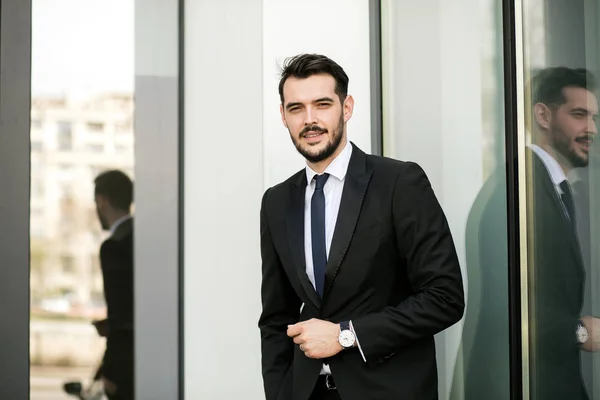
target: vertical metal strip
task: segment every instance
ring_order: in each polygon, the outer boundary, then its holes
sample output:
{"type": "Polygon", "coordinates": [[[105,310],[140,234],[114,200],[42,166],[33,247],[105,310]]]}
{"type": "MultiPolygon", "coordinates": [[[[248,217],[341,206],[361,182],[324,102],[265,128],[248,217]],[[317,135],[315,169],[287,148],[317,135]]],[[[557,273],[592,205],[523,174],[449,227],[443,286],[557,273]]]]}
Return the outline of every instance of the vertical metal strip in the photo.
{"type": "Polygon", "coordinates": [[[180,0],[135,0],[135,223],[135,349],[136,398],[174,400],[181,398],[183,389],[179,386],[183,379],[179,369],[182,364],[181,332],[181,245],[179,238],[182,221],[179,207],[181,184],[179,173],[181,169],[180,120],[180,84],[178,75],[180,27],[180,0]]]}
{"type": "Polygon", "coordinates": [[[185,149],[184,145],[185,141],[185,115],[184,111],[185,87],[185,24],[185,0],[178,0],[178,111],[178,184],[178,225],[177,229],[178,239],[178,311],[178,364],[179,368],[178,381],[178,400],[184,400],[185,396],[185,317],[184,277],[185,271],[184,265],[185,249],[184,223],[185,217],[185,149]]]}
{"type": "Polygon", "coordinates": [[[383,124],[382,101],[382,54],[381,49],[382,45],[381,36],[381,0],[369,0],[369,21],[370,43],[370,81],[371,115],[371,154],[378,155],[383,155],[383,124]]]}
{"type": "Polygon", "coordinates": [[[503,0],[504,67],[505,87],[506,163],[507,183],[507,218],[509,253],[509,317],[510,339],[510,365],[511,399],[529,399],[529,348],[528,313],[527,225],[526,166],[526,138],[524,113],[525,107],[524,86],[523,19],[522,0],[503,0]]]}
{"type": "Polygon", "coordinates": [[[0,399],[28,399],[30,386],[29,353],[30,292],[29,267],[30,161],[31,48],[31,2],[24,0],[0,0],[0,187],[2,191],[0,198],[0,225],[2,232],[0,243],[0,318],[2,325],[0,332],[0,399]]]}
{"type": "Polygon", "coordinates": [[[524,400],[528,400],[530,395],[529,364],[530,366],[529,329],[528,256],[528,238],[529,215],[527,189],[527,179],[526,144],[527,146],[525,115],[526,110],[525,93],[525,71],[526,67],[524,49],[523,31],[524,27],[523,20],[523,0],[515,0],[515,62],[516,76],[517,135],[518,157],[517,161],[518,179],[518,194],[520,253],[520,280],[521,322],[521,364],[522,394],[524,400]]]}

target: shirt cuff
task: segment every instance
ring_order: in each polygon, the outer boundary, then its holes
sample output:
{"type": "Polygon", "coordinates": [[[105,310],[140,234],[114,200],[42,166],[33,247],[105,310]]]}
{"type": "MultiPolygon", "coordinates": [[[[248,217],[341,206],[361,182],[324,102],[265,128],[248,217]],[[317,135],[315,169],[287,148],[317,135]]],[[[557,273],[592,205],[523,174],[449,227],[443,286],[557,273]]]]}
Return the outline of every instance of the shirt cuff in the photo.
{"type": "Polygon", "coordinates": [[[366,358],[360,345],[360,343],[357,335],[355,331],[351,320],[349,323],[351,332],[354,334],[357,346],[358,346],[359,350],[364,362],[367,362],[366,358]]]}

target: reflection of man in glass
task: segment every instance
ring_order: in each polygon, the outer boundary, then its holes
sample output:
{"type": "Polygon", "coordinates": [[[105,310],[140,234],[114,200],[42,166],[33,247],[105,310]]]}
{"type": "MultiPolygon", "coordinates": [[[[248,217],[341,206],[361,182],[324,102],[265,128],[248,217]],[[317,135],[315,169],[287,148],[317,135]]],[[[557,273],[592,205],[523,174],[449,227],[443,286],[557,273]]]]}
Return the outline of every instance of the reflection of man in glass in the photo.
{"type": "Polygon", "coordinates": [[[110,400],[133,400],[134,394],[133,289],[133,223],[130,213],[133,196],[133,183],[122,171],[108,171],[99,175],[95,181],[95,200],[99,219],[103,229],[110,230],[111,236],[101,245],[100,256],[107,310],[107,320],[94,322],[100,335],[106,336],[106,349],[101,369],[105,390],[110,400]]]}
{"type": "MultiPolygon", "coordinates": [[[[574,207],[569,195],[571,188],[566,178],[571,170],[587,166],[590,147],[596,134],[593,118],[598,111],[596,99],[592,93],[595,87],[593,79],[587,71],[562,68],[552,68],[541,71],[531,82],[532,105],[525,117],[529,117],[533,143],[528,153],[527,165],[532,174],[527,182],[529,211],[533,224],[530,233],[530,311],[531,375],[533,399],[588,399],[587,393],[582,382],[580,362],[581,349],[591,350],[600,336],[599,320],[581,316],[584,281],[584,268],[577,238],[574,228],[578,221],[572,212],[574,207]],[[584,342],[586,329],[589,337],[584,342]]],[[[451,400],[502,400],[510,398],[508,266],[506,176],[503,164],[485,183],[472,206],[467,223],[466,244],[468,299],[461,346],[451,393],[451,400]]]]}
{"type": "Polygon", "coordinates": [[[528,200],[531,205],[533,229],[531,234],[530,259],[530,313],[532,392],[535,399],[589,399],[581,377],[580,350],[595,351],[600,347],[600,327],[598,319],[581,315],[585,281],[585,269],[577,234],[577,221],[571,185],[567,178],[573,169],[586,167],[589,161],[590,148],[597,133],[595,118],[598,113],[598,102],[594,94],[595,82],[590,72],[559,67],[543,70],[532,81],[532,150],[528,155],[528,164],[531,168],[532,181],[528,183],[528,200]]]}

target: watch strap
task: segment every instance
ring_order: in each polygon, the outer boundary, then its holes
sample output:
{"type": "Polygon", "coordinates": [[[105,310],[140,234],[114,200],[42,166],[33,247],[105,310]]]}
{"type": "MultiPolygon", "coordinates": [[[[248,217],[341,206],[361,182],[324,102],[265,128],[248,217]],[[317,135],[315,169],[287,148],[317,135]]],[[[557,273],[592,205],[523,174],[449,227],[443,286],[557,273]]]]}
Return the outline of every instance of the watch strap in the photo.
{"type": "Polygon", "coordinates": [[[350,322],[348,321],[344,321],[340,322],[340,331],[350,330],[350,322]]]}

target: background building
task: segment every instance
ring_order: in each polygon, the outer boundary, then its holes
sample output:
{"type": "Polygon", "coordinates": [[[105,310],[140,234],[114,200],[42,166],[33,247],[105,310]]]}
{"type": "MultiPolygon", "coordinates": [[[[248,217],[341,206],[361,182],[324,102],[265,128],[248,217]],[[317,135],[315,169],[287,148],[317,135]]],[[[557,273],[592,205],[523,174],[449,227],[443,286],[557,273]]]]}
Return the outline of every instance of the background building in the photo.
{"type": "Polygon", "coordinates": [[[32,313],[53,313],[67,314],[74,317],[100,317],[104,314],[103,303],[103,286],[98,255],[99,247],[106,234],[102,232],[97,217],[94,200],[94,178],[106,169],[121,169],[133,178],[133,95],[107,94],[102,96],[80,99],[64,97],[60,98],[32,98],[31,118],[31,281],[32,313]]]}

